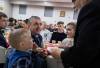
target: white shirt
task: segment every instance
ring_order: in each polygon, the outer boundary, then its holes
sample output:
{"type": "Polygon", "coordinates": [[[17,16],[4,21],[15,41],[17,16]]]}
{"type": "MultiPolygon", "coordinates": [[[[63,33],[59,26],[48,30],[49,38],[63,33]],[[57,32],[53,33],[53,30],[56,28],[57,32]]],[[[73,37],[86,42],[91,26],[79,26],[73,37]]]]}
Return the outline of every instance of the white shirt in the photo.
{"type": "Polygon", "coordinates": [[[72,47],[74,42],[74,39],[72,38],[66,38],[62,41],[62,45],[68,47],[72,47]]]}
{"type": "Polygon", "coordinates": [[[40,33],[43,39],[43,44],[45,42],[49,42],[51,38],[52,33],[48,30],[46,29],[45,29],[40,32],[40,33]]]}

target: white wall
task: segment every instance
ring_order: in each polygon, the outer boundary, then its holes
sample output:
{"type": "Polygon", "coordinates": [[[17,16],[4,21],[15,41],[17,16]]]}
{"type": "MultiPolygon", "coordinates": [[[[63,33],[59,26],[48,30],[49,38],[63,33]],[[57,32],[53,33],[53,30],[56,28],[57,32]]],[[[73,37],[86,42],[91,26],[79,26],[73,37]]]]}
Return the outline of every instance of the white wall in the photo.
{"type": "Polygon", "coordinates": [[[33,16],[37,16],[41,17],[42,20],[47,22],[49,25],[49,23],[53,23],[53,24],[59,21],[63,21],[67,24],[69,22],[73,20],[73,9],[69,8],[54,8],[54,10],[53,17],[44,17],[44,7],[42,6],[27,6],[27,10],[26,15],[20,15],[19,12],[19,5],[13,5],[13,11],[12,9],[13,13],[12,17],[16,18],[17,19],[24,19],[28,18],[33,15],[33,16]],[[60,16],[60,12],[61,10],[66,12],[66,13],[65,17],[58,17],[60,16]]]}
{"type": "Polygon", "coordinates": [[[54,8],[54,12],[53,17],[43,17],[43,20],[48,22],[49,23],[57,23],[59,21],[64,21],[65,23],[66,24],[71,21],[73,20],[73,9],[65,8],[54,8]],[[65,17],[60,17],[60,11],[65,11],[66,15],[65,13],[65,17]]]}
{"type": "Polygon", "coordinates": [[[9,0],[0,0],[0,6],[1,4],[3,8],[2,12],[6,13],[8,16],[9,17],[10,17],[12,12],[11,11],[11,6],[9,2],[9,0]]]}
{"type": "Polygon", "coordinates": [[[25,15],[21,14],[19,14],[19,5],[13,5],[13,11],[12,9],[13,13],[12,17],[13,17],[17,19],[24,19],[28,18],[32,16],[36,16],[43,17],[44,9],[44,7],[31,6],[27,6],[27,10],[25,15]]]}
{"type": "Polygon", "coordinates": [[[29,6],[28,4],[27,8],[27,12],[26,15],[20,15],[19,12],[19,5],[17,4],[11,5],[9,0],[0,0],[0,6],[3,6],[3,12],[7,14],[9,17],[13,17],[17,19],[24,19],[28,18],[33,15],[33,16],[37,16],[41,17],[42,20],[47,22],[49,25],[49,23],[53,23],[53,24],[58,22],[59,21],[63,21],[67,24],[69,22],[73,20],[73,12],[74,12],[72,8],[71,7],[69,8],[66,7],[62,8],[64,7],[59,8],[61,7],[55,7],[54,10],[53,17],[44,17],[44,7],[42,6],[37,6],[31,5],[29,6]],[[65,11],[66,13],[65,17],[59,17],[60,15],[60,11],[65,11]]]}

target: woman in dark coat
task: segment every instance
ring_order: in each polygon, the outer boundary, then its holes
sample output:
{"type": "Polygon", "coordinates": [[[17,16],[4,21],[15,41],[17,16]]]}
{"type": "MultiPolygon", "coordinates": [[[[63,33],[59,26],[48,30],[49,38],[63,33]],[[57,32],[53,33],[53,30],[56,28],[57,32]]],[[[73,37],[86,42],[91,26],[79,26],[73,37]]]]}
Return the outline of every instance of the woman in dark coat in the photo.
{"type": "MultiPolygon", "coordinates": [[[[92,1],[86,4],[85,5],[80,11],[78,18],[76,32],[74,40],[75,40],[74,43],[74,47],[70,48],[70,50],[69,51],[65,51],[61,52],[60,50],[56,48],[52,49],[52,53],[51,54],[55,57],[59,57],[57,56],[61,57],[62,61],[63,64],[65,68],[67,68],[69,66],[74,66],[74,68],[100,68],[100,3],[99,5],[100,1],[100,0],[90,0],[92,1]]],[[[83,0],[79,0],[81,1],[83,0]]]]}

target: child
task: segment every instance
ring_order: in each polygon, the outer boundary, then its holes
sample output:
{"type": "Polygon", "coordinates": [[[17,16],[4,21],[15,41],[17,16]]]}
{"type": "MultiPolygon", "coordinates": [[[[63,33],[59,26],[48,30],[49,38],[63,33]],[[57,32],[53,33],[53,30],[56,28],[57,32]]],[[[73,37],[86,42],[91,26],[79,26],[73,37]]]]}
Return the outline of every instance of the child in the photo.
{"type": "Polygon", "coordinates": [[[6,67],[9,68],[33,68],[33,63],[31,57],[31,53],[28,52],[29,49],[32,49],[33,45],[32,39],[31,36],[31,32],[29,30],[21,28],[22,29],[17,29],[11,32],[9,37],[9,41],[10,45],[16,50],[12,50],[14,51],[12,52],[9,54],[8,53],[7,60],[6,65],[7,63],[6,67]]]}
{"type": "Polygon", "coordinates": [[[71,23],[68,23],[66,28],[67,38],[65,38],[62,42],[62,46],[59,47],[68,48],[73,46],[75,31],[76,27],[76,24],[73,22],[69,22],[71,23]]]}

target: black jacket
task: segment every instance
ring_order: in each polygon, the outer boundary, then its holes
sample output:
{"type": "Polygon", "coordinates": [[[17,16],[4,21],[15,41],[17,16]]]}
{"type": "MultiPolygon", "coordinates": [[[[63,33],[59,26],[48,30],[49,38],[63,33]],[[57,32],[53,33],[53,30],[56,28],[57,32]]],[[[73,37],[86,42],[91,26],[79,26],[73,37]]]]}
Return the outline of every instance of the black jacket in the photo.
{"type": "Polygon", "coordinates": [[[52,36],[50,40],[50,43],[52,43],[52,40],[55,40],[57,44],[59,40],[60,41],[64,40],[67,36],[65,33],[54,32],[53,31],[52,36]]]}
{"type": "Polygon", "coordinates": [[[7,45],[6,40],[3,35],[2,31],[0,29],[0,46],[7,48],[7,45]]]}
{"type": "Polygon", "coordinates": [[[33,42],[35,42],[38,46],[39,47],[43,47],[43,40],[41,35],[39,34],[36,34],[32,35],[32,37],[33,42]]]}
{"type": "MultiPolygon", "coordinates": [[[[65,51],[61,53],[61,58],[65,68],[67,68],[67,66],[74,66],[76,68],[100,68],[100,8],[97,4],[99,3],[97,1],[93,0],[94,1],[90,3],[83,7],[80,11],[78,19],[76,31],[74,41],[74,47],[72,47],[69,51],[65,51]]],[[[100,0],[97,0],[99,1],[100,1],[100,0]]]]}

